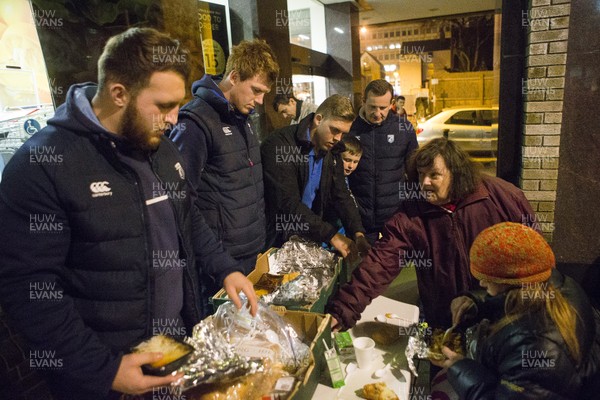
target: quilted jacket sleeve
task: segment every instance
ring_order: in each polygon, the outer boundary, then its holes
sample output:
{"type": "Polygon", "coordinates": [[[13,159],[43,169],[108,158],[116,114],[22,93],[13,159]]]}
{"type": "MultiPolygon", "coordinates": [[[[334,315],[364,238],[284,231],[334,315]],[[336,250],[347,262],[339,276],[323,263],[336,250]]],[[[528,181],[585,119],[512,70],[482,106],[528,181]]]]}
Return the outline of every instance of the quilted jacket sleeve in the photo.
{"type": "Polygon", "coordinates": [[[0,187],[0,219],[3,227],[0,231],[0,304],[13,323],[17,331],[25,337],[35,355],[44,355],[31,357],[30,361],[34,359],[49,363],[56,368],[46,371],[52,375],[52,385],[67,391],[74,398],[96,399],[107,397],[120,363],[121,355],[115,354],[101,342],[96,333],[84,323],[72,299],[64,290],[61,283],[68,272],[65,264],[70,250],[71,231],[66,213],[61,205],[57,191],[51,180],[55,168],[29,162],[28,145],[24,145],[15,155],[5,170],[0,187]],[[58,230],[54,232],[31,233],[32,216],[49,216],[58,230]]]}

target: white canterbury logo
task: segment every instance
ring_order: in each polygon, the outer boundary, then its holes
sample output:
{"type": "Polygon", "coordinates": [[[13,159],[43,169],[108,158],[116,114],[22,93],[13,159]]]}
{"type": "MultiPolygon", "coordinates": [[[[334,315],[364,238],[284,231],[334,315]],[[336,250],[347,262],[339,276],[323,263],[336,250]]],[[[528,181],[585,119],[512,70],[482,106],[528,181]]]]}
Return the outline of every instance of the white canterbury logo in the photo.
{"type": "Polygon", "coordinates": [[[92,193],[92,197],[108,196],[112,196],[112,192],[110,187],[108,186],[110,182],[106,181],[101,181],[99,182],[94,182],[90,184],[90,189],[92,193]]]}

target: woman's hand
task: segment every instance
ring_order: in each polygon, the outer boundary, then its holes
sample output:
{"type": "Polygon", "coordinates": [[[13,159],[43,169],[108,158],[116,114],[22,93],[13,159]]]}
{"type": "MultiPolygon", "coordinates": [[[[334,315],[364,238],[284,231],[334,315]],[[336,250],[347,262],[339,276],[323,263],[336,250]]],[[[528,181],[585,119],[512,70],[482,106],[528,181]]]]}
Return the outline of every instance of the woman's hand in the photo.
{"type": "Polygon", "coordinates": [[[442,360],[438,360],[430,359],[431,363],[439,367],[445,368],[449,368],[456,362],[465,358],[464,356],[455,352],[451,350],[446,346],[442,347],[442,352],[446,359],[442,360]]]}

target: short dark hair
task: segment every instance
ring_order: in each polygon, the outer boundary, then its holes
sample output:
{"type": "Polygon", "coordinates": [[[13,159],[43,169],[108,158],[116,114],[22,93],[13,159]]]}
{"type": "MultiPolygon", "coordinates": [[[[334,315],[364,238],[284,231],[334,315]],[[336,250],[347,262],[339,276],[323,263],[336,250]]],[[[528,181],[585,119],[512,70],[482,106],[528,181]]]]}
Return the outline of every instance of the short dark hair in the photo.
{"type": "Polygon", "coordinates": [[[341,120],[349,122],[353,122],[356,117],[352,104],[349,98],[339,94],[334,94],[326,99],[317,109],[315,113],[322,115],[323,119],[332,119],[341,120]]]}
{"type": "Polygon", "coordinates": [[[347,135],[342,139],[343,145],[344,143],[345,148],[344,152],[348,152],[352,155],[359,156],[357,155],[362,155],[363,151],[362,146],[360,142],[356,137],[352,136],[347,136],[347,135]]]}
{"type": "Polygon", "coordinates": [[[449,195],[451,201],[455,201],[463,199],[470,194],[474,193],[481,180],[480,174],[474,163],[470,159],[467,153],[463,150],[454,142],[444,137],[433,139],[413,153],[409,160],[407,168],[407,173],[410,181],[415,182],[419,182],[418,168],[428,168],[432,166],[436,157],[441,156],[452,176],[452,180],[449,195]]]}
{"type": "Polygon", "coordinates": [[[395,100],[396,101],[401,100],[405,100],[405,97],[401,95],[400,95],[396,97],[395,100]]]}
{"type": "Polygon", "coordinates": [[[393,87],[390,83],[383,79],[378,79],[372,81],[368,83],[365,89],[364,94],[363,100],[366,101],[370,92],[374,93],[372,94],[377,97],[385,95],[388,91],[391,95],[390,102],[394,99],[393,92],[393,87]]]}
{"type": "Polygon", "coordinates": [[[134,93],[147,86],[153,73],[158,72],[172,71],[178,73],[186,81],[190,73],[189,58],[189,52],[181,46],[178,40],[173,39],[167,35],[151,28],[142,28],[134,27],[114,36],[108,40],[98,61],[98,91],[102,91],[108,82],[120,83],[134,93]]]}
{"type": "Polygon", "coordinates": [[[267,80],[269,86],[276,80],[279,73],[279,66],[275,55],[272,49],[264,40],[259,39],[255,39],[251,41],[244,40],[237,45],[233,46],[229,57],[226,64],[226,68],[224,76],[228,76],[235,69],[239,74],[242,82],[255,76],[264,74],[267,80]]]}
{"type": "Polygon", "coordinates": [[[281,93],[276,95],[273,101],[273,107],[276,112],[278,112],[279,105],[288,105],[290,100],[290,99],[294,99],[297,103],[299,100],[292,94],[285,94],[281,93]]]}

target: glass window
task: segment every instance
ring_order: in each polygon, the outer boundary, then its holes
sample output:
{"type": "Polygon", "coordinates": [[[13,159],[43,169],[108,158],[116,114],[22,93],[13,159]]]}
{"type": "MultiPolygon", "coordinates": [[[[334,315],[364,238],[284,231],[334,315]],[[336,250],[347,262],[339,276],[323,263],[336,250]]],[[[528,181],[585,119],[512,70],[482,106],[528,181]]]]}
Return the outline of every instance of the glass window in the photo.
{"type": "Polygon", "coordinates": [[[481,119],[482,125],[490,126],[498,122],[498,110],[482,110],[480,111],[481,115],[481,119]]]}
{"type": "Polygon", "coordinates": [[[406,30],[403,30],[402,32],[402,36],[406,36],[407,32],[406,34],[406,30]]]}
{"type": "Polygon", "coordinates": [[[315,0],[287,0],[287,4],[288,8],[286,16],[290,34],[290,42],[294,44],[325,53],[327,50],[327,44],[325,26],[325,14],[323,4],[315,0]]]}
{"type": "Polygon", "coordinates": [[[388,32],[385,32],[384,34],[384,38],[388,38],[389,34],[388,36],[388,32]]]}
{"type": "Polygon", "coordinates": [[[460,111],[453,114],[451,118],[445,122],[447,124],[464,125],[476,125],[477,121],[477,112],[474,110],[467,110],[465,111],[460,111]]]}

